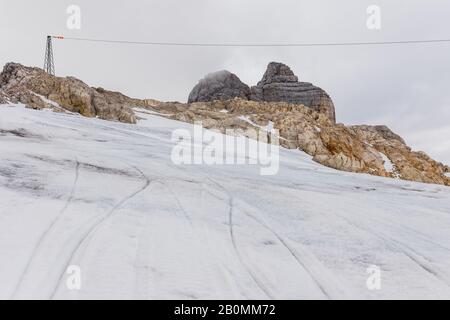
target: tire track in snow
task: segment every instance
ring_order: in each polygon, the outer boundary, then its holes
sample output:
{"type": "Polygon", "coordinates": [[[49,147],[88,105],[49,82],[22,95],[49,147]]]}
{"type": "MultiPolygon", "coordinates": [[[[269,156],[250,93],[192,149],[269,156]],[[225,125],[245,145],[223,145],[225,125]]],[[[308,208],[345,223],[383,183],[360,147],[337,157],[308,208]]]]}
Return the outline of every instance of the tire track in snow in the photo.
{"type": "Polygon", "coordinates": [[[187,221],[190,225],[192,227],[193,227],[193,223],[192,220],[187,212],[182,205],[180,200],[179,198],[171,188],[163,181],[159,181],[160,183],[164,185],[164,186],[170,193],[175,200],[176,203],[179,210],[183,215],[183,216],[187,221]]]}
{"type": "Polygon", "coordinates": [[[141,174],[141,176],[145,182],[141,187],[129,195],[124,198],[113,207],[105,216],[101,218],[90,227],[88,232],[79,240],[75,247],[72,251],[68,260],[64,267],[61,271],[56,284],[50,296],[50,299],[53,299],[57,292],[59,288],[63,278],[68,266],[70,266],[72,261],[75,257],[79,250],[83,248],[85,250],[95,234],[101,226],[106,221],[122,206],[127,202],[145,190],[150,186],[153,181],[148,178],[140,169],[134,166],[130,166],[132,167],[141,174]]]}
{"type": "MultiPolygon", "coordinates": [[[[265,223],[256,218],[256,217],[243,208],[242,207],[242,212],[251,219],[274,235],[275,237],[294,259],[295,261],[309,276],[323,295],[328,299],[333,299],[333,297],[339,298],[341,296],[346,295],[338,288],[328,288],[329,286],[325,284],[317,278],[311,270],[318,266],[312,265],[312,262],[307,264],[307,258],[302,259],[302,255],[299,254],[297,250],[293,249],[288,243],[286,239],[281,236],[272,228],[265,223]]],[[[241,199],[237,199],[231,196],[230,193],[227,189],[213,180],[209,179],[212,183],[216,184],[220,188],[225,191],[229,198],[231,197],[233,204],[233,210],[238,206],[234,204],[237,200],[243,203],[255,210],[259,211],[260,210],[250,205],[246,202],[241,199]]],[[[234,235],[233,236],[236,251],[240,256],[239,252],[234,235]]],[[[232,220],[230,220],[230,228],[232,231],[232,220]]],[[[241,262],[246,266],[245,262],[241,262]]],[[[232,214],[229,218],[232,219],[232,214]]]]}
{"type": "MultiPolygon", "coordinates": [[[[405,225],[399,227],[399,230],[403,230],[402,231],[407,233],[413,237],[415,237],[419,238],[423,241],[438,247],[444,250],[449,251],[450,251],[450,248],[434,241],[430,239],[427,235],[424,234],[419,231],[405,225]]],[[[387,221],[392,225],[397,223],[396,221],[388,219],[387,221]]]]}
{"type": "MultiPolygon", "coordinates": [[[[262,282],[261,282],[248,265],[243,258],[239,250],[234,232],[233,223],[234,202],[234,198],[228,190],[216,181],[207,176],[208,180],[225,192],[228,198],[228,208],[229,206],[228,215],[228,223],[230,235],[232,246],[240,263],[242,264],[252,279],[255,283],[266,296],[270,299],[275,299],[270,292],[262,282]]],[[[208,191],[206,191],[214,196],[215,195],[208,191]]]]}
{"type": "MultiPolygon", "coordinates": [[[[233,221],[234,211],[236,207],[235,202],[235,197],[231,194],[229,190],[206,174],[202,174],[205,178],[224,192],[228,198],[228,205],[229,209],[228,214],[228,222],[232,244],[239,261],[244,267],[252,279],[264,294],[270,299],[274,299],[270,291],[257,277],[241,255],[234,231],[234,226],[233,221]]],[[[297,264],[299,264],[302,269],[305,270],[324,296],[328,299],[332,299],[331,295],[321,282],[314,276],[310,270],[301,260],[297,255],[299,254],[288,245],[286,240],[282,238],[279,234],[269,227],[244,211],[244,213],[273,234],[288,251],[290,255],[294,258],[297,264]]],[[[206,189],[206,192],[217,198],[217,195],[206,189]]],[[[220,197],[219,200],[223,200],[220,197]]]]}
{"type": "MultiPolygon", "coordinates": [[[[399,251],[409,258],[412,261],[425,271],[433,276],[440,281],[443,281],[446,285],[450,286],[450,281],[447,277],[442,275],[443,271],[439,271],[439,268],[434,266],[432,261],[424,255],[418,252],[410,246],[387,235],[386,234],[378,233],[372,229],[362,226],[351,221],[347,218],[339,214],[336,214],[348,224],[372,235],[383,241],[383,243],[387,243],[390,247],[395,249],[399,251]]],[[[400,227],[399,230],[405,230],[409,229],[410,231],[414,233],[418,236],[424,241],[439,247],[447,251],[450,249],[432,241],[423,235],[419,232],[407,227],[400,227]]],[[[369,219],[378,223],[384,223],[379,219],[375,219],[372,217],[369,219]]],[[[392,224],[395,224],[395,222],[391,220],[387,220],[392,224]]],[[[368,216],[363,218],[367,220],[368,216]]]]}
{"type": "MultiPolygon", "coordinates": [[[[208,240],[202,240],[203,238],[200,234],[195,228],[193,220],[187,210],[183,206],[179,197],[170,186],[168,183],[171,180],[179,181],[189,183],[193,183],[200,186],[201,188],[200,190],[203,197],[203,192],[210,194],[217,198],[217,196],[206,190],[204,181],[197,181],[190,179],[183,179],[176,177],[172,177],[166,176],[164,180],[158,181],[165,186],[170,192],[174,198],[180,211],[182,212],[183,216],[187,219],[192,231],[194,232],[197,238],[201,242],[208,240]]],[[[232,282],[237,283],[233,278],[231,270],[219,259],[214,255],[214,259],[218,269],[221,274],[223,279],[226,279],[222,282],[227,286],[230,287],[235,296],[239,294],[234,288],[236,287],[231,284],[232,282]]],[[[170,166],[178,171],[183,172],[178,166],[170,166]]],[[[211,258],[211,256],[208,257],[211,258]]]]}
{"type": "Polygon", "coordinates": [[[398,240],[369,228],[353,222],[347,218],[340,215],[338,216],[345,221],[350,225],[370,234],[381,240],[388,245],[402,253],[417,265],[426,272],[434,277],[440,281],[444,282],[448,286],[450,286],[450,281],[445,277],[441,273],[441,271],[437,270],[432,264],[431,260],[419,253],[414,249],[398,240]]]}
{"type": "Polygon", "coordinates": [[[60,219],[67,209],[72,201],[74,197],[79,177],[79,173],[80,163],[76,157],[75,160],[75,175],[70,194],[63,208],[59,212],[57,216],[46,229],[41,235],[32,252],[31,256],[26,265],[13,292],[12,296],[13,300],[17,295],[24,281],[26,276],[29,272],[34,261],[43,243],[52,229],[53,229],[56,224],[60,219]]]}
{"type": "MultiPolygon", "coordinates": [[[[147,264],[143,263],[137,262],[137,260],[142,260],[144,261],[148,260],[147,250],[148,242],[146,241],[140,241],[141,237],[145,237],[145,229],[147,226],[148,220],[147,216],[144,216],[145,221],[142,227],[142,231],[138,237],[137,252],[136,254],[134,267],[135,271],[135,276],[134,287],[133,292],[136,299],[147,299],[148,293],[149,276],[148,276],[150,268],[147,264]]],[[[193,224],[188,214],[181,204],[181,203],[178,197],[175,193],[167,184],[163,179],[156,179],[155,182],[158,182],[164,186],[166,190],[168,190],[174,199],[177,205],[178,209],[182,214],[184,219],[190,224],[191,228],[193,228],[193,224]]]]}
{"type": "MultiPolygon", "coordinates": [[[[212,179],[209,175],[204,173],[203,171],[199,171],[198,174],[203,176],[207,180],[224,192],[228,198],[228,205],[229,209],[228,214],[228,221],[229,231],[233,249],[237,257],[239,262],[244,268],[250,276],[253,281],[266,297],[270,299],[274,299],[271,293],[257,277],[245,261],[239,251],[238,248],[235,237],[233,225],[233,197],[229,191],[222,185],[216,181],[212,179]]],[[[205,191],[205,192],[222,201],[223,199],[219,197],[210,191],[206,190],[202,187],[202,192],[205,191]]],[[[180,168],[171,164],[170,167],[177,170],[181,172],[180,168]]],[[[231,271],[225,266],[222,267],[229,272],[231,271]]],[[[202,181],[202,186],[207,185],[208,184],[202,181]]]]}
{"type": "Polygon", "coordinates": [[[244,210],[245,214],[252,219],[265,228],[275,236],[279,241],[287,250],[301,268],[306,271],[311,278],[327,299],[332,299],[330,294],[326,290],[324,285],[315,277],[308,266],[304,263],[300,257],[298,257],[298,253],[289,245],[288,245],[286,240],[282,237],[273,229],[266,224],[244,210]]]}
{"type": "Polygon", "coordinates": [[[144,218],[144,222],[142,225],[142,229],[137,239],[138,242],[133,266],[135,271],[135,276],[133,289],[134,299],[141,300],[148,299],[149,293],[149,272],[150,268],[147,262],[149,260],[148,253],[148,241],[141,241],[141,238],[146,237],[146,230],[148,223],[148,217],[147,214],[144,218]],[[143,263],[140,261],[144,261],[143,263]],[[144,247],[144,249],[141,248],[144,247]]]}

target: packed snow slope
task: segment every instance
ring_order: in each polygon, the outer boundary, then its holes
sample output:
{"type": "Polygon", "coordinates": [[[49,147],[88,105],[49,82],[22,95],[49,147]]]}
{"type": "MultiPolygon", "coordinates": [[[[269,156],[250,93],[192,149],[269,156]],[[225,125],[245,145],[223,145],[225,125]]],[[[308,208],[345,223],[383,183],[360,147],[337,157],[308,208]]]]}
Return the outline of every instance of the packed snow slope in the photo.
{"type": "Polygon", "coordinates": [[[279,174],[272,176],[261,176],[257,166],[228,166],[174,165],[169,157],[174,144],[171,140],[173,130],[181,128],[192,129],[191,125],[146,114],[138,114],[144,118],[136,125],[111,122],[74,115],[26,109],[21,106],[4,106],[0,107],[0,299],[96,299],[305,299],[450,298],[450,188],[342,172],[321,166],[299,151],[281,149],[279,174]],[[369,290],[366,284],[369,275],[366,270],[371,264],[381,268],[381,290],[369,290]],[[69,266],[79,266],[81,271],[81,290],[71,290],[67,286],[69,266]]]}

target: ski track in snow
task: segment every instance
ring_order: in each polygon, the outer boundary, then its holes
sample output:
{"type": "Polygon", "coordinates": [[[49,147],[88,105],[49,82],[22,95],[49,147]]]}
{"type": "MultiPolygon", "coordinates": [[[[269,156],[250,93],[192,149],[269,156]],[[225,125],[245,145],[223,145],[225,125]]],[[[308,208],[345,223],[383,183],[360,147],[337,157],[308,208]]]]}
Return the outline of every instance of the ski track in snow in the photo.
{"type": "Polygon", "coordinates": [[[149,187],[152,182],[138,167],[131,166],[140,173],[144,181],[144,185],[134,192],[124,198],[115,206],[105,216],[101,218],[94,224],[90,228],[87,234],[81,238],[74,249],[73,249],[69,259],[61,273],[58,279],[58,281],[50,297],[53,299],[62,281],[65,272],[68,266],[72,264],[72,261],[79,252],[79,259],[81,259],[83,254],[81,251],[87,247],[92,239],[95,235],[96,231],[117,211],[126,203],[145,190],[149,187]]]}
{"type": "Polygon", "coordinates": [[[191,227],[193,227],[193,223],[188,213],[184,208],[179,198],[175,193],[170,187],[168,184],[163,181],[159,181],[160,183],[164,185],[164,186],[173,198],[174,199],[179,210],[182,214],[191,227]]]}
{"type": "Polygon", "coordinates": [[[288,251],[299,265],[301,268],[305,270],[317,285],[322,292],[326,298],[331,299],[331,295],[327,292],[324,286],[320,282],[317,278],[315,278],[311,270],[304,264],[306,263],[302,261],[302,258],[298,256],[298,253],[287,244],[286,240],[282,238],[279,234],[266,224],[262,222],[257,218],[247,213],[248,217],[249,216],[253,219],[259,224],[271,232],[280,242],[288,251]]]}
{"type": "Polygon", "coordinates": [[[59,219],[64,213],[67,209],[73,199],[75,192],[79,176],[79,172],[80,164],[78,160],[76,160],[75,172],[75,176],[70,195],[69,196],[64,206],[61,210],[58,215],[44,232],[37,242],[35,247],[29,260],[25,268],[13,293],[13,299],[19,290],[22,283],[24,279],[32,265],[33,261],[39,250],[44,240],[48,235],[49,233],[59,220],[59,219]]]}
{"type": "MultiPolygon", "coordinates": [[[[299,253],[288,244],[286,239],[281,236],[272,228],[250,213],[246,210],[239,207],[235,202],[242,202],[242,200],[231,195],[230,191],[221,184],[210,177],[207,177],[209,181],[216,185],[227,194],[229,210],[229,220],[230,234],[233,246],[240,261],[244,267],[245,267],[252,278],[261,290],[268,298],[273,299],[274,297],[270,291],[256,275],[248,265],[239,250],[239,246],[233,228],[233,215],[235,215],[237,211],[246,215],[255,221],[260,226],[266,229],[275,236],[275,237],[282,245],[292,257],[301,269],[305,271],[314,282],[322,293],[325,298],[330,299],[332,298],[331,294],[326,290],[324,285],[316,278],[311,270],[313,268],[318,266],[316,265],[311,265],[307,266],[307,259],[302,259],[299,253]],[[235,210],[238,208],[242,210],[235,210]]],[[[255,210],[262,216],[261,212],[257,208],[251,207],[248,203],[244,203],[253,210],[255,210]]]]}
{"type": "Polygon", "coordinates": [[[228,222],[230,234],[232,245],[237,256],[240,262],[245,268],[253,280],[265,295],[269,298],[273,298],[272,294],[271,294],[269,289],[262,283],[255,274],[253,270],[249,267],[245,260],[240,253],[236,238],[234,233],[233,216],[235,206],[234,205],[234,198],[228,190],[216,181],[208,177],[208,180],[217,186],[226,193],[228,199],[227,203],[228,207],[228,222]]]}
{"type": "Polygon", "coordinates": [[[449,280],[444,276],[433,266],[432,261],[424,255],[419,253],[412,248],[406,244],[400,241],[364,226],[350,221],[346,218],[343,218],[346,222],[353,226],[371,234],[387,243],[391,247],[400,251],[410,259],[421,268],[433,276],[444,282],[450,286],[449,280]]]}
{"type": "Polygon", "coordinates": [[[172,131],[179,128],[192,129],[191,125],[140,112],[141,121],[134,125],[84,118],[78,115],[29,110],[21,106],[10,107],[0,106],[0,129],[4,132],[22,129],[25,136],[0,135],[0,284],[0,298],[75,299],[81,298],[120,299],[243,299],[338,299],[355,298],[359,299],[450,298],[450,192],[450,188],[336,171],[317,164],[299,150],[281,150],[279,174],[268,177],[260,176],[258,166],[177,166],[170,161],[172,131]],[[82,268],[82,290],[72,291],[65,287],[66,271],[71,264],[82,268]],[[368,291],[366,267],[378,264],[382,271],[382,290],[368,291]]]}

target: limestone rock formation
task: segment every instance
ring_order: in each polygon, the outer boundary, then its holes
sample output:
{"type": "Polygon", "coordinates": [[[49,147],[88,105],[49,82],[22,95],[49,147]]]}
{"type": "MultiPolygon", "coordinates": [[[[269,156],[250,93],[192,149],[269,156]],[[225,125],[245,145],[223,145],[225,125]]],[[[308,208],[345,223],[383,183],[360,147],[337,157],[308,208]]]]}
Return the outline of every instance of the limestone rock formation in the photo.
{"type": "Polygon", "coordinates": [[[1,91],[0,92],[0,104],[6,104],[8,101],[6,94],[1,91]]]}
{"type": "Polygon", "coordinates": [[[250,129],[255,129],[254,124],[264,128],[270,120],[279,131],[281,146],[292,149],[300,149],[312,156],[315,161],[338,170],[361,173],[366,173],[379,176],[396,178],[413,181],[450,185],[450,179],[445,175],[448,167],[432,159],[422,152],[414,152],[405,144],[404,140],[385,126],[346,126],[342,124],[335,124],[327,115],[302,105],[283,102],[259,102],[235,98],[231,100],[188,104],[174,103],[161,103],[153,110],[165,114],[169,118],[185,122],[202,121],[205,128],[216,129],[224,133],[226,129],[235,129],[238,133],[252,137],[248,133],[250,129]]]}
{"type": "Polygon", "coordinates": [[[196,85],[191,92],[188,99],[188,103],[212,101],[217,100],[226,100],[237,97],[247,100],[250,95],[250,88],[239,79],[236,75],[225,70],[209,74],[196,85]]]}
{"type": "Polygon", "coordinates": [[[8,97],[11,102],[15,103],[19,102],[36,109],[49,108],[57,110],[67,110],[72,112],[76,112],[88,117],[98,117],[107,120],[112,120],[130,123],[135,123],[136,119],[131,107],[136,106],[143,105],[142,101],[129,98],[119,93],[111,92],[100,88],[98,89],[92,88],[76,78],[70,77],[64,78],[52,76],[37,68],[26,67],[15,63],[7,63],[0,75],[0,90],[8,97]]]}
{"type": "Polygon", "coordinates": [[[384,126],[352,126],[348,128],[353,131],[359,138],[382,154],[386,155],[391,163],[393,168],[392,172],[392,176],[397,176],[403,179],[428,183],[437,183],[450,185],[450,179],[444,175],[448,167],[441,163],[437,162],[429,157],[426,153],[419,151],[413,151],[406,144],[404,140],[384,126]]]}
{"type": "Polygon", "coordinates": [[[242,83],[237,76],[227,71],[222,71],[208,75],[197,84],[191,92],[188,99],[188,103],[197,102],[205,102],[217,100],[226,100],[235,98],[239,98],[248,100],[272,102],[285,102],[304,105],[318,112],[324,113],[331,121],[335,122],[335,109],[332,101],[329,95],[323,90],[307,82],[299,82],[297,77],[288,66],[281,63],[271,62],[268,66],[266,71],[261,81],[255,86],[250,89],[246,84],[242,83]]]}
{"type": "Polygon", "coordinates": [[[268,66],[266,71],[261,81],[255,86],[251,88],[251,100],[273,102],[285,102],[304,105],[327,115],[335,123],[335,110],[333,102],[327,93],[319,87],[314,86],[310,83],[306,82],[299,82],[297,77],[288,66],[281,63],[271,62],[268,66]]]}

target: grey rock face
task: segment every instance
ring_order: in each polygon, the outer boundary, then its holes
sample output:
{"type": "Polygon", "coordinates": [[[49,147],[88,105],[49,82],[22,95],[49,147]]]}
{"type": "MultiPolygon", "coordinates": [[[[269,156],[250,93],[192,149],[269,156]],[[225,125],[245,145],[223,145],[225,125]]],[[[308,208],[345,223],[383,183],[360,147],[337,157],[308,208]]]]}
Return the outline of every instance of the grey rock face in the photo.
{"type": "Polygon", "coordinates": [[[188,103],[197,102],[207,102],[217,100],[228,100],[236,97],[247,100],[271,102],[285,102],[295,104],[301,104],[313,109],[318,112],[326,114],[331,121],[335,123],[335,109],[332,101],[328,94],[322,89],[307,82],[299,82],[297,77],[288,66],[281,63],[271,62],[268,66],[266,71],[261,81],[255,86],[250,89],[246,84],[242,83],[237,76],[227,71],[221,71],[208,75],[197,84],[191,92],[189,96],[188,103]]]}
{"type": "Polygon", "coordinates": [[[286,102],[296,104],[302,104],[326,115],[335,123],[335,110],[333,102],[327,93],[322,89],[307,82],[299,82],[297,77],[288,66],[281,63],[271,62],[268,66],[266,71],[261,81],[255,86],[251,88],[251,94],[250,99],[256,101],[279,102],[286,102]]]}
{"type": "Polygon", "coordinates": [[[298,78],[292,71],[288,66],[281,63],[271,62],[268,66],[266,71],[262,79],[258,84],[259,87],[267,84],[278,83],[298,83],[298,78]]]}
{"type": "Polygon", "coordinates": [[[223,70],[208,75],[197,84],[190,93],[188,100],[189,103],[198,102],[204,102],[218,100],[225,100],[232,99],[236,97],[244,99],[248,99],[250,95],[250,88],[239,79],[236,75],[225,70],[223,70]]]}

